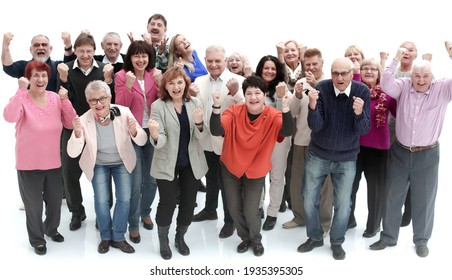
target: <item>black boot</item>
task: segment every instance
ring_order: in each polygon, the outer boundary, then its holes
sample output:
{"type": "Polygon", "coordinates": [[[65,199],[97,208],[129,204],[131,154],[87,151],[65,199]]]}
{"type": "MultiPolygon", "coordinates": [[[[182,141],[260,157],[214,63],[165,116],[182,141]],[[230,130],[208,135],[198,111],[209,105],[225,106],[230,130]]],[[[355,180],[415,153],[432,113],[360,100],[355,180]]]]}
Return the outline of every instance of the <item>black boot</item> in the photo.
{"type": "Polygon", "coordinates": [[[168,234],[170,226],[158,226],[158,234],[160,246],[160,254],[163,259],[167,260],[172,258],[172,254],[169,244],[168,234]]]}
{"type": "Polygon", "coordinates": [[[190,250],[186,243],[185,244],[184,237],[185,233],[187,232],[188,226],[180,226],[178,225],[176,229],[175,244],[175,246],[180,254],[186,256],[190,254],[190,250]]]}

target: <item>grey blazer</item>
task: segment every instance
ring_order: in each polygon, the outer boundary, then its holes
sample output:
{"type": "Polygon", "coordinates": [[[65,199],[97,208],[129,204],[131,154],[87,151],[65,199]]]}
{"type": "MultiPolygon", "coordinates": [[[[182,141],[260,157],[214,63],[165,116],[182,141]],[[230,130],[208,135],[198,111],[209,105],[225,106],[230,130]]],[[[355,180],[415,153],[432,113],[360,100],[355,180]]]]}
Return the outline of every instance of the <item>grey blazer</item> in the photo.
{"type": "MultiPolygon", "coordinates": [[[[159,133],[157,141],[155,143],[151,137],[150,140],[151,144],[155,147],[151,167],[151,174],[154,178],[173,181],[175,170],[179,145],[180,125],[176,112],[171,101],[164,101],[158,99],[151,104],[151,118],[159,124],[159,133]]],[[[207,172],[208,168],[201,142],[206,140],[208,133],[208,128],[204,123],[202,132],[197,128],[192,117],[194,110],[198,107],[202,107],[202,103],[197,97],[192,97],[190,102],[185,102],[185,105],[189,121],[190,131],[190,138],[188,148],[191,167],[194,175],[196,179],[201,179],[207,172]]]]}

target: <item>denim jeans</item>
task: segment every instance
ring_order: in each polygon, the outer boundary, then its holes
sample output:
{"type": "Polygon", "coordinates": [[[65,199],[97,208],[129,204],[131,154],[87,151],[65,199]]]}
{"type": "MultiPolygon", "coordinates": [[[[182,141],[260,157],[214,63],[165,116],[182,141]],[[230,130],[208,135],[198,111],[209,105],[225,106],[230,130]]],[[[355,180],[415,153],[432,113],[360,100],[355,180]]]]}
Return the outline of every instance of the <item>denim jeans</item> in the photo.
{"type": "Polygon", "coordinates": [[[351,197],[352,187],[356,171],[356,161],[333,161],[321,158],[315,155],[311,152],[308,152],[305,163],[305,172],[303,178],[303,186],[304,204],[306,219],[307,236],[315,241],[319,241],[323,239],[323,230],[320,221],[319,205],[320,201],[320,191],[328,174],[331,174],[334,192],[333,197],[334,214],[330,231],[330,241],[331,245],[339,245],[343,243],[345,239],[345,235],[351,208],[351,197]]]}
{"type": "Polygon", "coordinates": [[[132,190],[130,204],[130,212],[128,221],[129,223],[129,231],[134,231],[139,229],[139,222],[140,218],[150,217],[151,207],[155,197],[157,189],[157,184],[155,179],[150,174],[150,172],[154,148],[149,140],[149,129],[144,129],[148,135],[148,140],[144,146],[140,146],[132,142],[136,153],[137,159],[136,165],[134,170],[132,173],[132,190]]]}
{"type": "Polygon", "coordinates": [[[119,164],[109,165],[95,165],[94,170],[94,176],[92,182],[94,193],[94,199],[95,209],[100,235],[102,240],[124,241],[125,239],[124,235],[126,231],[129,212],[132,180],[132,176],[126,169],[123,163],[119,164]],[[115,189],[115,201],[113,217],[111,217],[109,204],[110,192],[110,182],[112,176],[113,178],[115,189]]]}

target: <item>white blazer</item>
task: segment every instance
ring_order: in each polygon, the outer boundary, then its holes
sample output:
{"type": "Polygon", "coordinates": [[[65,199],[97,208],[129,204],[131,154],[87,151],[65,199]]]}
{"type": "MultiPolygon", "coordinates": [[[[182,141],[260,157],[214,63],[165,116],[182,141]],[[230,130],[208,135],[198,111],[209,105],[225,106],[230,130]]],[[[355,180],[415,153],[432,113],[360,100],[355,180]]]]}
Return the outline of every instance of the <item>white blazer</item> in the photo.
{"type": "MultiPolygon", "coordinates": [[[[80,117],[82,128],[82,132],[80,137],[76,139],[74,131],[72,134],[68,142],[67,149],[68,155],[74,159],[82,153],[79,161],[79,165],[89,181],[92,181],[97,153],[97,144],[96,121],[94,118],[94,114],[91,109],[90,109],[80,117]]],[[[116,117],[112,122],[114,129],[116,145],[120,156],[128,172],[131,173],[135,167],[136,163],[136,154],[131,139],[138,145],[142,146],[147,142],[147,135],[138,122],[136,123],[137,135],[133,138],[129,133],[127,123],[127,117],[135,119],[129,108],[119,105],[114,105],[120,109],[121,115],[116,117]]]]}
{"type": "MultiPolygon", "coordinates": [[[[210,140],[203,141],[202,143],[204,151],[214,151],[217,155],[221,155],[223,140],[223,136],[212,136],[210,133],[210,126],[211,104],[209,104],[209,99],[213,92],[211,92],[211,86],[210,82],[211,78],[210,73],[199,77],[195,79],[194,84],[198,85],[200,92],[197,97],[202,101],[204,109],[204,122],[206,123],[210,140]]],[[[220,89],[221,109],[221,113],[225,110],[231,105],[236,104],[244,103],[244,97],[242,87],[242,82],[246,79],[242,76],[235,74],[231,72],[226,68],[225,69],[218,79],[222,79],[222,85],[220,89]],[[229,95],[229,91],[226,86],[227,81],[232,78],[238,79],[239,85],[239,89],[237,93],[233,97],[229,95]]]]}

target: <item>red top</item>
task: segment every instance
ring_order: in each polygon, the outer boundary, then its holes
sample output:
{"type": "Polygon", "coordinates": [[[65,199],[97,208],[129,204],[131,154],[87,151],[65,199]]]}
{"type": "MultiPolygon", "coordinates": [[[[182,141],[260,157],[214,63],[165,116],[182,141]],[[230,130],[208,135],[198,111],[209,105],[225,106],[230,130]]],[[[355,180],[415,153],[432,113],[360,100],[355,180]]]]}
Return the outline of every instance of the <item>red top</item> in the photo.
{"type": "Polygon", "coordinates": [[[245,174],[247,178],[263,178],[271,169],[271,156],[276,142],[282,126],[282,113],[276,109],[266,105],[263,111],[253,122],[249,119],[246,104],[237,104],[231,106],[223,112],[221,119],[221,123],[224,130],[224,140],[222,153],[220,158],[230,172],[239,178],[245,174]]]}

